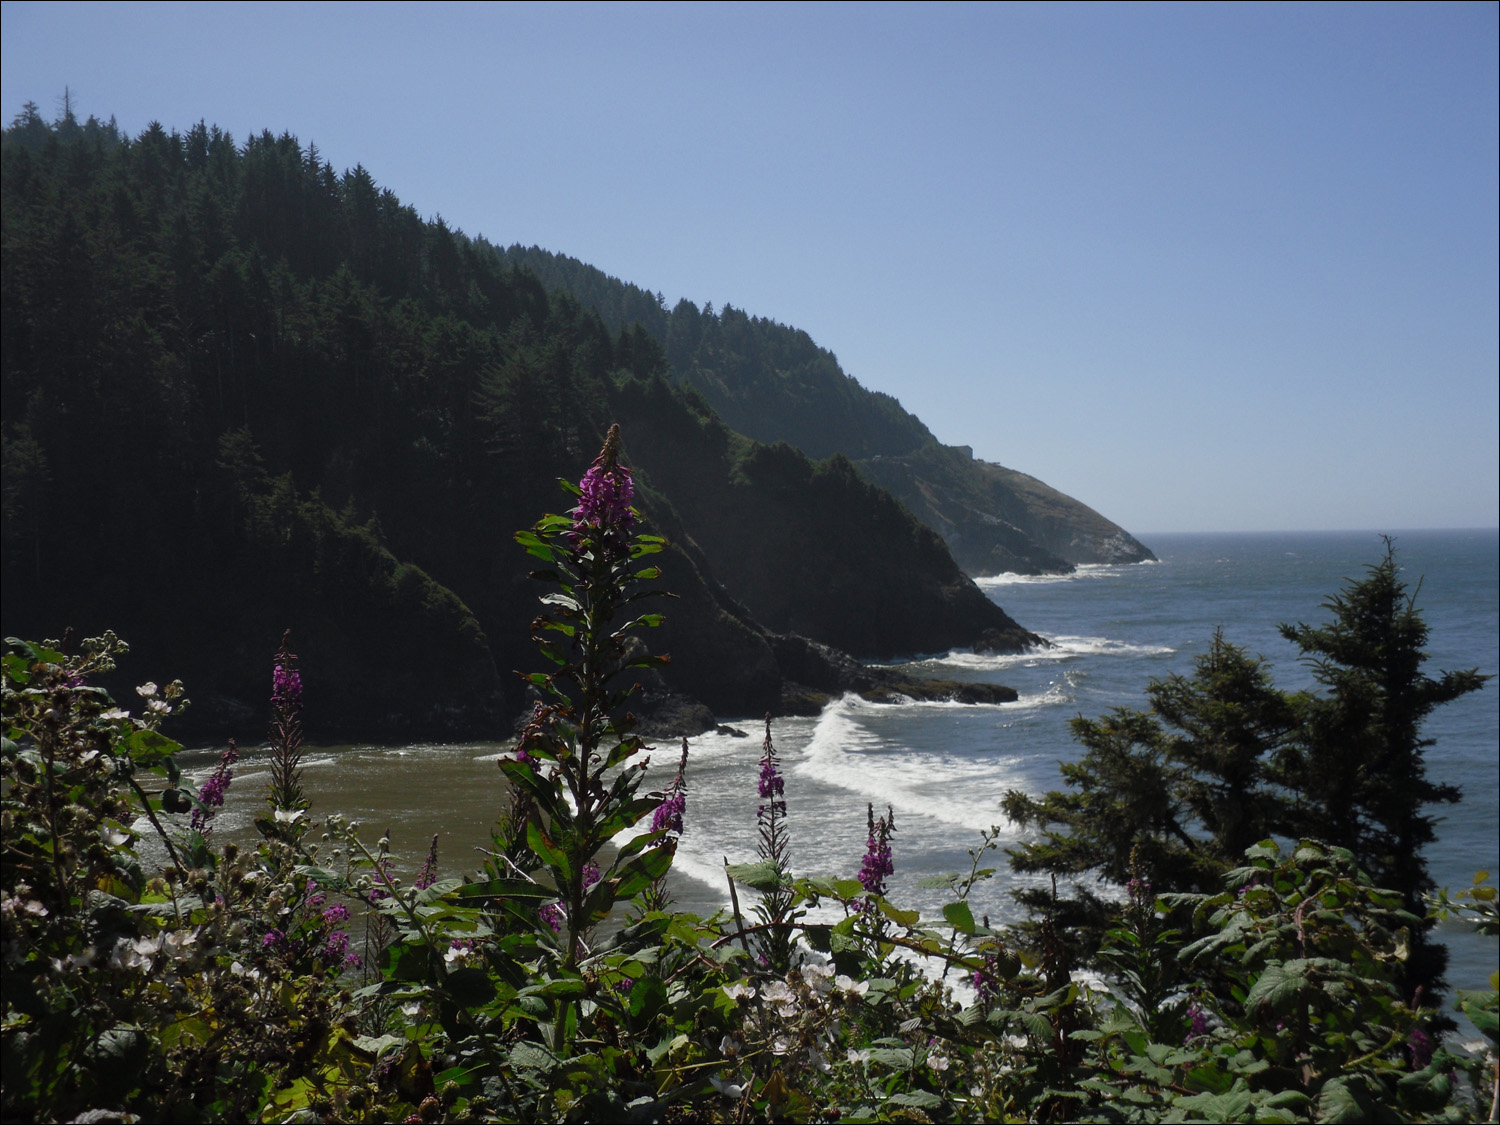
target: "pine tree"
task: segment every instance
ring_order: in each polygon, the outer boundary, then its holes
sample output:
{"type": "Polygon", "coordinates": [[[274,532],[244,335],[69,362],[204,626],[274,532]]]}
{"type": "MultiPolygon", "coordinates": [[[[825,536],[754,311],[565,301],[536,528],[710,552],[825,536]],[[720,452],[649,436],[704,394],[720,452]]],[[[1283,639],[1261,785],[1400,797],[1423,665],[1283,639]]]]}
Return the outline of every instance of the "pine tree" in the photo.
{"type": "MultiPolygon", "coordinates": [[[[1296,644],[1324,692],[1307,700],[1301,734],[1287,759],[1287,780],[1300,794],[1294,830],[1349,849],[1376,885],[1400,892],[1406,909],[1419,916],[1425,913],[1423,896],[1434,888],[1422,850],[1435,839],[1436,818],[1423,811],[1430,805],[1457,802],[1459,789],[1429,780],[1423,753],[1435,741],[1420,734],[1424,720],[1438,706],[1480,689],[1487,678],[1474,669],[1429,676],[1423,671],[1429,630],[1403,580],[1392,541],[1387,537],[1384,558],[1323,603],[1333,619],[1324,627],[1282,625],[1281,634],[1296,644]]],[[[1429,994],[1442,989],[1447,950],[1429,941],[1430,922],[1415,934],[1406,970],[1409,999],[1420,987],[1429,994]]]]}
{"type": "Polygon", "coordinates": [[[1179,767],[1177,782],[1180,798],[1204,837],[1203,848],[1211,862],[1221,868],[1239,866],[1247,848],[1286,828],[1289,808],[1280,780],[1280,763],[1298,720],[1292,701],[1273,684],[1266,661],[1225,640],[1221,630],[1216,630],[1207,653],[1196,659],[1194,674],[1153,681],[1147,692],[1153,714],[1180,733],[1173,734],[1166,753],[1179,767]]]}
{"type": "MultiPolygon", "coordinates": [[[[1010,851],[1013,870],[1076,877],[1089,874],[1120,887],[1141,878],[1156,892],[1207,892],[1220,885],[1224,872],[1242,862],[1245,848],[1281,830],[1289,818],[1286,798],[1276,783],[1278,763],[1297,718],[1290,700],[1272,684],[1266,664],[1215,633],[1208,651],[1196,659],[1193,674],[1151,681],[1147,689],[1149,712],[1120,708],[1099,719],[1076,718],[1070,726],[1085,752],[1079,761],[1060,766],[1069,792],[1052,791],[1039,800],[1013,790],[1004,798],[1004,812],[1019,825],[1041,829],[1041,836],[1010,851]]],[[[1060,923],[1075,927],[1085,946],[1112,921],[1116,908],[1083,887],[1056,906],[1040,891],[1020,891],[1017,897],[1034,909],[1057,909],[1060,923]]]]}

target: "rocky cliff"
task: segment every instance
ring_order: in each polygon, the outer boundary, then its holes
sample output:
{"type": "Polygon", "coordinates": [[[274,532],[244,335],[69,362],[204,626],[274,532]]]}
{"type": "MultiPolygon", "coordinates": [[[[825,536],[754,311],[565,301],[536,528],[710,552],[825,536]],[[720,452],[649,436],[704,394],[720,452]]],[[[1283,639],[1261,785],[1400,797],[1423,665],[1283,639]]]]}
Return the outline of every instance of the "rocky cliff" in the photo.
{"type": "Polygon", "coordinates": [[[959,566],[972,575],[1000,573],[1066,573],[1079,563],[1136,562],[1155,558],[1148,548],[1106,517],[1024,473],[974,459],[966,449],[940,445],[921,421],[891,396],[866,389],[842,370],[832,352],[819,346],[804,332],[728,306],[717,312],[683,300],[669,311],[658,297],[574,259],[532,247],[513,246],[496,254],[535,273],[547,288],[565,291],[598,313],[617,332],[638,324],[664,351],[674,382],[694,389],[733,430],[769,445],[782,441],[817,459],[843,453],[862,477],[888,490],[920,521],[943,537],[959,566]]]}

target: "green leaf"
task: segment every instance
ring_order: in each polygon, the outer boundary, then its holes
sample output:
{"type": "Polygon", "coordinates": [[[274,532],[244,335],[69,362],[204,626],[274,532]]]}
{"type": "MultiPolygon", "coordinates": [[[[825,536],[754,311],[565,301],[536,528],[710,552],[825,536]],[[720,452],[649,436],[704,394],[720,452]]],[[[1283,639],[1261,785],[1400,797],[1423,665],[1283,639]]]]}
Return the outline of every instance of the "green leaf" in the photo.
{"type": "Polygon", "coordinates": [[[404,1035],[385,1034],[377,1037],[367,1036],[359,1036],[350,1040],[351,1045],[358,1050],[373,1055],[377,1058],[385,1052],[393,1048],[403,1048],[407,1041],[404,1035]]]}
{"type": "Polygon", "coordinates": [[[617,898],[630,898],[638,894],[666,874],[672,863],[673,854],[668,848],[649,849],[621,868],[614,894],[617,898]]]}
{"type": "Polygon", "coordinates": [[[390,980],[405,981],[421,981],[427,978],[429,965],[428,950],[425,946],[419,946],[398,942],[391,945],[384,952],[385,974],[390,980]]]}
{"type": "Polygon", "coordinates": [[[646,1026],[666,1004],[668,999],[666,985],[659,978],[647,976],[636,980],[629,993],[628,1012],[633,1024],[638,1028],[646,1026]]]}
{"type": "Polygon", "coordinates": [[[533,820],[527,824],[527,842],[529,847],[544,863],[553,868],[558,873],[563,884],[568,884],[572,878],[573,870],[570,858],[565,850],[556,844],[551,837],[533,820]]]}
{"type": "Polygon", "coordinates": [[[916,1090],[896,1094],[889,1098],[888,1103],[925,1110],[938,1108],[944,1105],[943,1099],[926,1090],[916,1090]]]}
{"type": "Polygon", "coordinates": [[[911,1048],[894,1048],[872,1047],[870,1051],[870,1062],[898,1070],[908,1070],[914,1065],[914,1054],[911,1048]]]}
{"type": "Polygon", "coordinates": [[[136,729],[124,739],[121,745],[134,763],[139,767],[152,768],[171,757],[182,749],[181,744],[153,730],[136,729]]]}
{"type": "Polygon", "coordinates": [[[1358,1123],[1373,1120],[1372,1107],[1367,1107],[1357,1093],[1343,1077],[1334,1077],[1327,1082],[1318,1096],[1316,1118],[1320,1125],[1336,1125],[1340,1123],[1358,1123]]]}
{"type": "Polygon", "coordinates": [[[1251,988],[1245,1002],[1246,1009],[1252,1013],[1263,1007],[1269,1006],[1275,1012],[1285,1012],[1308,987],[1308,981],[1305,975],[1306,962],[1283,964],[1274,962],[1266,966],[1251,988]]]}
{"type": "Polygon", "coordinates": [[[898,908],[882,898],[879,903],[880,911],[887,917],[901,926],[909,928],[914,926],[920,921],[920,912],[916,910],[906,910],[898,908]]]}
{"type": "Polygon", "coordinates": [[[973,934],[976,928],[972,912],[967,902],[959,901],[945,905],[941,910],[946,920],[959,932],[965,934],[973,934]]]}
{"type": "Polygon", "coordinates": [[[1192,1119],[1211,1122],[1237,1122],[1246,1120],[1246,1113],[1252,1102],[1251,1092],[1243,1087],[1224,1094],[1204,1093],[1176,1099],[1174,1106],[1189,1110],[1192,1119]]]}
{"type": "Polygon", "coordinates": [[[764,892],[775,890],[782,886],[783,878],[782,873],[773,861],[763,860],[754,863],[734,864],[726,865],[726,870],[731,878],[737,882],[756,890],[764,892]]]}
{"type": "Polygon", "coordinates": [[[550,1051],[535,1043],[523,1041],[513,1045],[509,1055],[509,1060],[512,1066],[518,1069],[535,1070],[546,1072],[550,1071],[558,1065],[558,1060],[550,1051]]]}
{"type": "Polygon", "coordinates": [[[464,884],[451,893],[453,897],[463,900],[470,899],[522,899],[532,901],[549,901],[557,898],[557,892],[549,888],[524,880],[496,878],[487,881],[464,884]]]}
{"type": "Polygon", "coordinates": [[[522,997],[538,997],[554,999],[568,999],[586,996],[588,986],[584,980],[574,977],[567,977],[547,980],[542,983],[522,989],[518,995],[522,997]]]}
{"type": "Polygon", "coordinates": [[[1500,999],[1495,991],[1479,991],[1463,990],[1456,993],[1457,1004],[1478,1030],[1494,1043],[1500,1035],[1500,999]]]}
{"type": "Polygon", "coordinates": [[[1053,1028],[1051,1022],[1044,1016],[1036,1012],[1020,1011],[1018,1016],[1032,1038],[1039,1042],[1050,1042],[1053,1038],[1053,1028]]]}

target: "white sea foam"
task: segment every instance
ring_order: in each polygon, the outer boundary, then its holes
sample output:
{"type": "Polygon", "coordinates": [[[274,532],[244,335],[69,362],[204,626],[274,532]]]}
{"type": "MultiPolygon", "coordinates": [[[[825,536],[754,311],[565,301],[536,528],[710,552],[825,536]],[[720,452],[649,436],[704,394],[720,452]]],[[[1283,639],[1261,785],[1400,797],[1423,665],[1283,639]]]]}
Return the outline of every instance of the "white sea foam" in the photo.
{"type": "Polygon", "coordinates": [[[1032,711],[1073,702],[1076,697],[1075,684],[1066,674],[1061,680],[1053,681],[1043,691],[1037,692],[1022,693],[1016,702],[1006,705],[1008,711],[1032,711]]]}
{"type": "Polygon", "coordinates": [[[1094,656],[1147,656],[1170,655],[1176,651],[1171,647],[1158,645],[1135,645],[1105,637],[1057,635],[1048,638],[1051,647],[1034,646],[1015,653],[980,653],[959,649],[923,661],[917,666],[935,669],[949,667],[972,671],[1000,671],[1020,667],[1033,667],[1094,656]]]}
{"type": "Polygon", "coordinates": [[[793,769],[797,777],[810,779],[880,805],[892,805],[901,814],[920,816],[974,831],[982,831],[1003,820],[998,801],[1007,787],[994,759],[964,759],[890,745],[861,722],[873,709],[888,705],[870,703],[850,694],[826,707],[806,748],[793,769]],[[964,793],[964,800],[955,800],[955,793],[964,793]]]}
{"type": "Polygon", "coordinates": [[[1049,638],[1054,647],[1044,651],[1043,655],[1058,660],[1097,656],[1152,656],[1173,654],[1176,650],[1169,646],[1145,644],[1131,644],[1105,637],[1058,635],[1049,638]]]}
{"type": "Polygon", "coordinates": [[[1084,580],[1114,577],[1127,572],[1130,568],[1141,564],[1080,564],[1073,573],[1067,574],[1024,575],[1010,572],[975,578],[975,583],[982,589],[1013,585],[1046,585],[1084,580]]]}

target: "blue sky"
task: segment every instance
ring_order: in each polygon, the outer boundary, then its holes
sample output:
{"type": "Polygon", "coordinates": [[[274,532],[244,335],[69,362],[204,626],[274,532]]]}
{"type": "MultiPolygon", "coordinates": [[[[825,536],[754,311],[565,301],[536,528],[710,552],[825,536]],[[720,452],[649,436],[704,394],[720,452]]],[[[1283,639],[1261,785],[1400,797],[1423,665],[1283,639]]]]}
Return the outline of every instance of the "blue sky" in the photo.
{"type": "Polygon", "coordinates": [[[289,131],[341,170],[359,163],[418,211],[499,243],[541,244],[665,295],[734,306],[805,329],[865,385],[894,394],[944,441],[1039,477],[1135,531],[1495,526],[1500,502],[1497,5],[1041,6],[90,5],[4,3],[0,111],[9,120],[30,100],[52,116],[67,85],[77,108],[137,133],[153,119],[183,131],[201,118],[233,132],[289,131]]]}

